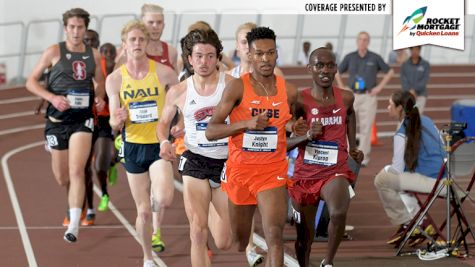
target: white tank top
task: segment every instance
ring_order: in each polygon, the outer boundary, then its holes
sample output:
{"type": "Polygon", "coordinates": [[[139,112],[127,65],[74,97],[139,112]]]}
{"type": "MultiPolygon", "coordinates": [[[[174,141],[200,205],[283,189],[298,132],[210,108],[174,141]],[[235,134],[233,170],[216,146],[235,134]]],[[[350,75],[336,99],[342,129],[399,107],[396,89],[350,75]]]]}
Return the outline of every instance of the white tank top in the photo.
{"type": "Polygon", "coordinates": [[[225,138],[214,141],[207,140],[205,133],[206,128],[209,121],[214,112],[217,105],[221,99],[225,85],[225,74],[220,71],[219,78],[215,92],[209,96],[202,96],[198,94],[194,86],[192,76],[187,79],[187,89],[185,102],[183,110],[185,129],[185,146],[193,153],[216,159],[226,159],[228,155],[228,138],[225,138]]]}
{"type": "Polygon", "coordinates": [[[236,66],[232,69],[230,74],[235,78],[240,78],[241,67],[242,66],[238,65],[236,66]]]}

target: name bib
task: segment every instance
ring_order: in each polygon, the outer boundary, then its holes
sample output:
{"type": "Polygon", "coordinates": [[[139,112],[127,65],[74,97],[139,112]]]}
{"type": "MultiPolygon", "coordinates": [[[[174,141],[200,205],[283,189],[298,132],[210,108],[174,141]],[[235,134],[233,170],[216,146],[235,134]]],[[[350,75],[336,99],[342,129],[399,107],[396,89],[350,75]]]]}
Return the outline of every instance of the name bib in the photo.
{"type": "Polygon", "coordinates": [[[304,161],[305,164],[316,164],[326,166],[331,166],[337,164],[338,152],[338,144],[334,142],[320,141],[313,141],[308,143],[305,150],[304,161]]]}
{"type": "Polygon", "coordinates": [[[158,121],[158,110],[156,101],[144,101],[142,102],[131,102],[129,105],[129,114],[131,122],[137,124],[158,121]]]}
{"type": "Polygon", "coordinates": [[[223,138],[218,140],[212,141],[210,141],[206,138],[205,133],[208,123],[206,122],[197,122],[196,125],[196,137],[197,143],[199,147],[209,147],[228,146],[228,141],[227,143],[228,138],[223,138]]]}
{"type": "Polygon", "coordinates": [[[89,108],[90,94],[90,90],[88,89],[72,89],[68,91],[67,98],[72,109],[85,109],[89,108]]]}
{"type": "Polygon", "coordinates": [[[272,152],[276,151],[278,141],[277,128],[275,127],[268,127],[263,130],[248,130],[244,132],[243,139],[243,151],[262,152],[272,152]]]}

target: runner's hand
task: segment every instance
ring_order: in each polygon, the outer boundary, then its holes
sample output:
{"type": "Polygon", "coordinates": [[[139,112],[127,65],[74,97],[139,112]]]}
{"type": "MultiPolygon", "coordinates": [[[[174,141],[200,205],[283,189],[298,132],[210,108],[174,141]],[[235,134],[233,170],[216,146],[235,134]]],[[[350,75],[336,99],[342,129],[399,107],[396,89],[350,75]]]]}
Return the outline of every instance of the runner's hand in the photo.
{"type": "Polygon", "coordinates": [[[94,100],[96,108],[98,112],[102,112],[104,110],[106,102],[105,104],[105,101],[101,98],[97,97],[96,96],[94,100]]]}
{"type": "Polygon", "coordinates": [[[301,117],[293,124],[292,128],[293,132],[296,136],[302,136],[306,134],[309,129],[306,120],[303,119],[303,117],[301,117]]]}
{"type": "Polygon", "coordinates": [[[171,161],[175,160],[176,156],[175,151],[175,145],[174,145],[169,142],[162,142],[160,146],[160,158],[165,159],[163,160],[171,161]]]}
{"type": "Polygon", "coordinates": [[[262,130],[267,127],[269,123],[269,119],[266,111],[265,111],[254,117],[252,119],[248,121],[248,127],[246,127],[250,130],[262,130]]]}
{"type": "Polygon", "coordinates": [[[71,107],[70,106],[68,99],[64,96],[60,95],[56,95],[52,98],[51,98],[50,102],[55,108],[61,112],[63,112],[71,107]]]}
{"type": "Polygon", "coordinates": [[[352,158],[360,165],[364,158],[364,156],[363,152],[355,148],[351,149],[349,153],[352,158]]]}
{"type": "Polygon", "coordinates": [[[185,133],[184,128],[178,125],[176,125],[172,127],[171,126],[170,133],[174,138],[178,138],[184,136],[185,133]]]}
{"type": "Polygon", "coordinates": [[[319,136],[323,134],[323,126],[321,122],[320,121],[316,121],[312,123],[310,128],[308,131],[308,136],[310,140],[314,140],[315,139],[319,136]]]}

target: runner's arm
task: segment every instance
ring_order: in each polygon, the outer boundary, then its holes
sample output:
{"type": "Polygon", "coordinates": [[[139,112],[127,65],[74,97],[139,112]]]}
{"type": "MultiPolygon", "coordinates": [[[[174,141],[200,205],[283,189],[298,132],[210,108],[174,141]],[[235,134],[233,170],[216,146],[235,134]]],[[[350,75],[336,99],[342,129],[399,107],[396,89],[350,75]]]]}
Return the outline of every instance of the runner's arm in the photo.
{"type": "Polygon", "coordinates": [[[224,90],[223,95],[220,101],[217,106],[215,111],[211,119],[208,124],[205,134],[207,139],[211,141],[216,140],[240,133],[248,128],[247,123],[249,121],[242,121],[229,124],[226,124],[225,121],[235,106],[239,104],[242,99],[243,93],[243,83],[241,79],[234,79],[229,82],[224,90]]]}

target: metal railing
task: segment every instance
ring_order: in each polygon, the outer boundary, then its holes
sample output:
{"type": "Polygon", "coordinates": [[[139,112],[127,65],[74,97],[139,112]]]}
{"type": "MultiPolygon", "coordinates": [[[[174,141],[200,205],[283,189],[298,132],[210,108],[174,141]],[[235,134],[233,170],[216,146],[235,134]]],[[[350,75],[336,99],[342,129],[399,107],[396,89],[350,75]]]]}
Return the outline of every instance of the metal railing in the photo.
{"type": "MultiPolygon", "coordinates": [[[[270,16],[277,16],[276,22],[280,15],[270,14],[259,14],[257,10],[228,9],[219,12],[211,9],[205,10],[192,10],[184,11],[178,14],[172,11],[165,12],[165,16],[170,16],[166,22],[167,27],[172,29],[170,37],[166,39],[175,47],[179,45],[180,35],[186,33],[182,29],[187,17],[191,15],[204,15],[200,19],[207,21],[213,21],[212,25],[218,34],[222,36],[222,41],[234,41],[234,33],[235,29],[226,28],[226,15],[233,14],[255,14],[254,22],[259,25],[270,16]]],[[[351,36],[346,33],[349,21],[349,15],[341,15],[339,19],[339,26],[335,34],[317,35],[319,34],[304,33],[305,21],[311,16],[307,15],[295,15],[295,21],[289,21],[289,23],[295,23],[296,27],[295,31],[288,34],[278,34],[278,40],[287,40],[288,45],[293,43],[292,47],[285,47],[285,53],[291,53],[291,60],[283,63],[290,64],[296,62],[300,50],[304,39],[319,39],[336,40],[335,52],[342,57],[346,41],[354,40],[355,36],[351,36]]],[[[31,28],[39,24],[50,23],[56,23],[58,27],[57,35],[55,37],[58,42],[62,40],[64,33],[61,19],[30,20],[26,26],[23,22],[13,21],[15,22],[0,23],[0,27],[5,27],[9,28],[16,27],[20,27],[20,49],[18,53],[0,53],[0,59],[5,58],[18,57],[18,61],[17,78],[22,78],[25,70],[26,57],[42,53],[42,51],[28,51],[28,42],[32,33],[31,28]]],[[[385,58],[388,52],[392,50],[390,46],[391,30],[391,15],[386,15],[383,22],[381,34],[372,34],[371,37],[381,41],[380,46],[380,54],[385,58]]],[[[97,32],[102,36],[105,32],[104,25],[111,19],[124,18],[137,19],[139,15],[132,13],[126,14],[109,14],[98,17],[94,16],[95,27],[97,32]]],[[[466,41],[473,43],[469,48],[468,59],[468,63],[475,64],[475,24],[472,31],[466,35],[466,41]]],[[[423,50],[423,56],[430,60],[431,56],[431,45],[423,50]]],[[[228,51],[235,47],[227,47],[228,51]]],[[[277,34],[280,29],[276,29],[277,34]]]]}

